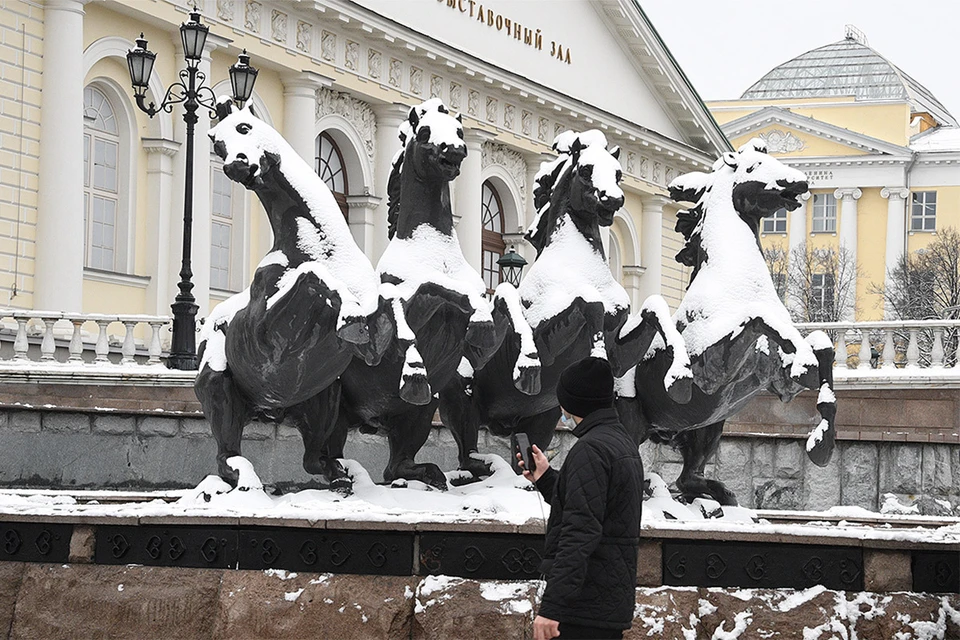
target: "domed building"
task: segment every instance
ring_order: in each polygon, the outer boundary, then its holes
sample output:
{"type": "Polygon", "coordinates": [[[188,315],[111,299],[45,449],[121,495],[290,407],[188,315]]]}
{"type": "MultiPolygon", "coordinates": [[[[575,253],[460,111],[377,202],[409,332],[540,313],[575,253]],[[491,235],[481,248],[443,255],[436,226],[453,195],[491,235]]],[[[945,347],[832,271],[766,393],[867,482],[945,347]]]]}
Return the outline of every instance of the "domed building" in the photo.
{"type": "Polygon", "coordinates": [[[808,174],[812,194],[796,212],[782,210],[762,223],[762,243],[766,249],[781,249],[788,262],[801,244],[813,249],[833,248],[846,258],[847,279],[855,279],[855,295],[844,304],[836,290],[843,286],[836,273],[811,273],[809,278],[811,290],[804,319],[874,320],[884,318],[884,303],[872,284],[882,285],[903,254],[924,248],[943,228],[960,226],[960,129],[954,117],[933,93],[869,45],[864,34],[849,24],[843,40],[810,50],[772,69],[744,92],[739,100],[712,102],[708,106],[735,148],[755,137],[765,139],[770,153],[808,174]]]}

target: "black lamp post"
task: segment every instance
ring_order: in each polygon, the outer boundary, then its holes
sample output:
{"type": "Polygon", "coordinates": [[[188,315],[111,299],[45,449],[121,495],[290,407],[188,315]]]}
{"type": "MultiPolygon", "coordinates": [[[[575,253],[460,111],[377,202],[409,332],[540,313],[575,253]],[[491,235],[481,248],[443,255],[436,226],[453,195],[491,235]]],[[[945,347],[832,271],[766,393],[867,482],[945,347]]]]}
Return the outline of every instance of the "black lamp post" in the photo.
{"type": "Polygon", "coordinates": [[[509,251],[498,259],[497,264],[500,266],[506,281],[516,287],[519,286],[523,267],[527,265],[527,261],[511,247],[509,251]]]}
{"type": "MultiPolygon", "coordinates": [[[[151,117],[162,110],[170,114],[175,104],[183,104],[186,127],[186,155],[182,263],[180,272],[179,293],[171,306],[174,317],[172,343],[168,363],[169,368],[184,370],[197,370],[195,331],[198,307],[193,294],[191,260],[193,197],[194,130],[199,119],[197,112],[201,106],[216,116],[216,97],[210,87],[204,86],[206,78],[199,68],[209,27],[200,23],[200,13],[194,8],[189,20],[180,26],[181,37],[187,68],[179,72],[180,81],[173,84],[168,88],[159,107],[145,102],[145,96],[156,55],[147,49],[147,42],[142,35],[136,42],[136,47],[127,53],[128,66],[137,106],[151,117]]],[[[252,94],[258,71],[249,65],[249,57],[244,50],[229,71],[234,100],[241,106],[252,94]]]]}

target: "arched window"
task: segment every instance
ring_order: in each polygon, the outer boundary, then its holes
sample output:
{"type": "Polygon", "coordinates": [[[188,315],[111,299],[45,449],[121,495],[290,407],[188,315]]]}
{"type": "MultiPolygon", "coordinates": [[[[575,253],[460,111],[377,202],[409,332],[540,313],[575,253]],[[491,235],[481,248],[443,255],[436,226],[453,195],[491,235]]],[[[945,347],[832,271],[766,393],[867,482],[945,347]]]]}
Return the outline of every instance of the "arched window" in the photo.
{"type": "Polygon", "coordinates": [[[333,193],[345,218],[348,218],[348,207],[346,199],[348,188],[346,169],[342,154],[335,141],[324,131],[316,139],[316,171],[333,193]]]}
{"type": "Polygon", "coordinates": [[[118,271],[118,233],[120,198],[118,163],[120,148],[120,138],[115,110],[103,92],[92,86],[84,88],[84,219],[85,241],[85,266],[108,271],[118,271]]]}
{"type": "Polygon", "coordinates": [[[608,263],[614,279],[617,283],[622,283],[622,254],[619,240],[616,234],[611,231],[609,238],[608,263]]]}
{"type": "Polygon", "coordinates": [[[504,219],[502,201],[490,181],[485,181],[482,186],[482,275],[489,293],[492,293],[503,280],[500,268],[497,262],[503,255],[506,247],[503,237],[504,219]]]}
{"type": "Polygon", "coordinates": [[[228,178],[223,171],[223,162],[218,156],[211,156],[211,239],[210,288],[234,293],[244,288],[242,257],[245,202],[245,192],[242,187],[228,178]]]}

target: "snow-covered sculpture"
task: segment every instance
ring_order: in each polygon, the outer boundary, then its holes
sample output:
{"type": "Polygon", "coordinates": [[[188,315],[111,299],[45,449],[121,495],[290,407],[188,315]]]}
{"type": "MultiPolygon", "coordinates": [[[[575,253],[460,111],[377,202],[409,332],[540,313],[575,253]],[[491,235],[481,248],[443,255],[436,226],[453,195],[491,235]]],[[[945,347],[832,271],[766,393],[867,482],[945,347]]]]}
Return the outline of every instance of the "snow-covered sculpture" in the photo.
{"type": "Polygon", "coordinates": [[[619,184],[622,175],[618,147],[608,151],[604,134],[596,130],[577,134],[569,131],[558,136],[553,147],[560,157],[542,165],[536,179],[535,204],[538,214],[526,236],[539,253],[516,292],[510,284],[499,285],[494,298],[494,321],[507,329],[505,340],[489,364],[482,370],[461,369],[458,383],[441,392],[441,416],[458,441],[461,467],[476,476],[488,474],[482,462],[476,458],[478,428],[483,424],[498,436],[523,432],[543,450],[550,444],[560,413],[555,389],[560,375],[567,366],[589,355],[608,359],[617,376],[626,373],[646,353],[655,336],[660,335],[665,359],[676,364],[657,381],[662,391],[682,399],[690,392],[685,350],[671,322],[668,308],[662,297],[651,296],[637,315],[630,317],[628,295],[612,275],[605,259],[599,228],[611,225],[625,198],[619,184]]]}
{"type": "MultiPolygon", "coordinates": [[[[463,360],[476,370],[484,366],[504,338],[493,322],[482,279],[464,258],[453,225],[449,183],[459,175],[460,165],[467,153],[460,117],[453,117],[439,99],[432,99],[410,110],[408,120],[398,128],[403,149],[396,156],[388,183],[390,242],[378,265],[381,296],[390,307],[397,326],[397,338],[376,367],[357,359],[347,367],[342,376],[343,394],[338,432],[341,446],[351,425],[365,431],[384,429],[389,439],[390,458],[383,475],[388,482],[398,479],[417,480],[446,489],[446,477],[435,464],[416,464],[413,459],[428,437],[437,405],[437,396],[452,380],[463,360]]],[[[342,449],[331,446],[329,455],[342,456],[342,449]]]]}
{"type": "Polygon", "coordinates": [[[636,430],[636,437],[674,445],[683,455],[684,466],[676,486],[688,500],[707,494],[725,505],[736,504],[736,496],[719,482],[703,478],[705,462],[717,451],[724,421],[742,409],[754,395],[768,389],[786,402],[805,389],[820,389],[817,407],[822,419],[807,440],[807,455],[819,467],[828,464],[834,445],[836,411],[832,371],[834,352],[831,340],[818,330],[804,340],[793,324],[774,287],[759,244],[759,221],[781,208],[798,209],[798,197],[809,189],[805,175],[767,154],[763,140],[753,139],[736,153],[726,152],[709,174],[695,172],[679,176],[668,186],[673,200],[697,203],[689,210],[678,213],[677,229],[687,240],[676,259],[693,268],[690,285],[673,319],[686,345],[693,375],[692,397],[681,404],[665,392],[660,382],[672,363],[654,348],[630,375],[620,380],[618,406],[622,420],[636,430]]]}
{"type": "Polygon", "coordinates": [[[354,357],[375,365],[395,334],[391,315],[379,312],[378,279],[369,261],[357,246],[330,190],[313,170],[274,129],[255,116],[250,108],[235,110],[224,100],[219,106],[220,122],[208,132],[228,177],[256,193],[265,208],[274,236],[274,246],[258,265],[249,288],[217,306],[203,325],[199,349],[201,361],[195,389],[218,445],[218,470],[223,479],[236,483],[237,472],[226,460],[240,455],[241,435],[247,422],[255,418],[286,422],[300,429],[305,449],[303,464],[307,472],[324,476],[334,487],[346,489],[350,482],[338,460],[325,454],[324,447],[335,426],[340,399],[339,377],[354,357]]]}

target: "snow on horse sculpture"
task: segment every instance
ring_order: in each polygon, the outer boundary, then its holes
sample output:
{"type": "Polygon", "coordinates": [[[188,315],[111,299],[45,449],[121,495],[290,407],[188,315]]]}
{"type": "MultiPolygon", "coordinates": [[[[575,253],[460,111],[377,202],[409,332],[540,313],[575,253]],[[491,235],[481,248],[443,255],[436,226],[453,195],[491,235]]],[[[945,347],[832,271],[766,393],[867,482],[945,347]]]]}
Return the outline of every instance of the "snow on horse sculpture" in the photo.
{"type": "Polygon", "coordinates": [[[734,153],[725,153],[709,174],[694,172],[680,176],[668,186],[673,200],[697,203],[689,210],[678,213],[677,229],[687,239],[676,260],[694,268],[688,290],[673,318],[687,347],[693,375],[692,398],[680,404],[666,394],[659,383],[670,364],[663,355],[652,350],[630,375],[618,381],[618,409],[625,424],[632,427],[639,442],[648,436],[655,442],[670,443],[681,452],[684,465],[676,484],[685,500],[707,495],[726,505],[736,504],[736,496],[719,482],[703,478],[705,464],[718,448],[724,421],[742,409],[751,398],[767,388],[785,402],[806,389],[820,389],[817,407],[822,419],[807,440],[807,455],[819,467],[828,464],[834,445],[836,411],[832,371],[834,352],[831,340],[819,330],[804,339],[796,329],[775,289],[759,244],[759,222],[782,207],[794,211],[799,205],[797,198],[809,189],[805,175],[769,156],[762,140],[754,139],[734,153]]]}
{"type": "Polygon", "coordinates": [[[374,365],[394,335],[390,316],[378,312],[378,281],[371,264],[357,246],[329,188],[274,128],[257,118],[249,107],[235,111],[227,100],[218,105],[219,123],[208,132],[217,155],[223,159],[225,175],[257,194],[269,218],[275,243],[256,269],[250,288],[215,307],[202,328],[200,347],[201,365],[195,388],[218,445],[218,468],[222,478],[236,483],[237,473],[226,460],[240,454],[241,436],[247,422],[256,417],[291,423],[301,431],[305,449],[303,464],[306,471],[326,477],[333,487],[346,491],[351,483],[339,462],[322,451],[335,423],[340,399],[339,377],[355,355],[374,365]]]}
{"type": "Polygon", "coordinates": [[[459,175],[460,165],[467,153],[460,118],[452,115],[438,98],[410,109],[408,121],[400,125],[399,134],[403,148],[396,156],[388,185],[390,242],[379,262],[380,292],[392,311],[397,326],[397,339],[377,366],[355,360],[342,375],[343,395],[338,432],[339,442],[331,442],[329,455],[340,456],[349,426],[357,426],[364,432],[383,429],[389,438],[390,458],[384,472],[385,480],[418,480],[445,490],[447,478],[435,464],[415,464],[414,458],[429,434],[437,404],[436,395],[451,382],[463,359],[477,370],[487,362],[504,337],[493,324],[482,278],[463,256],[454,228],[448,184],[459,175]]]}
{"type": "Polygon", "coordinates": [[[685,350],[671,322],[668,306],[658,295],[648,299],[639,313],[630,318],[628,293],[614,279],[605,259],[599,228],[611,225],[625,198],[619,184],[622,174],[618,159],[619,149],[608,150],[604,134],[596,130],[577,134],[569,131],[558,136],[553,146],[560,156],[553,162],[543,163],[536,179],[535,200],[537,215],[526,236],[539,253],[516,292],[509,284],[501,284],[495,293],[494,320],[510,328],[502,345],[486,368],[478,371],[461,370],[461,381],[441,393],[441,415],[458,442],[461,468],[476,476],[488,474],[483,462],[471,456],[477,452],[477,432],[482,423],[498,436],[523,432],[543,450],[550,444],[560,413],[555,390],[560,375],[567,366],[589,355],[608,359],[617,376],[627,372],[646,353],[656,335],[666,336],[665,358],[676,365],[659,377],[658,385],[681,399],[690,392],[685,350]]]}

